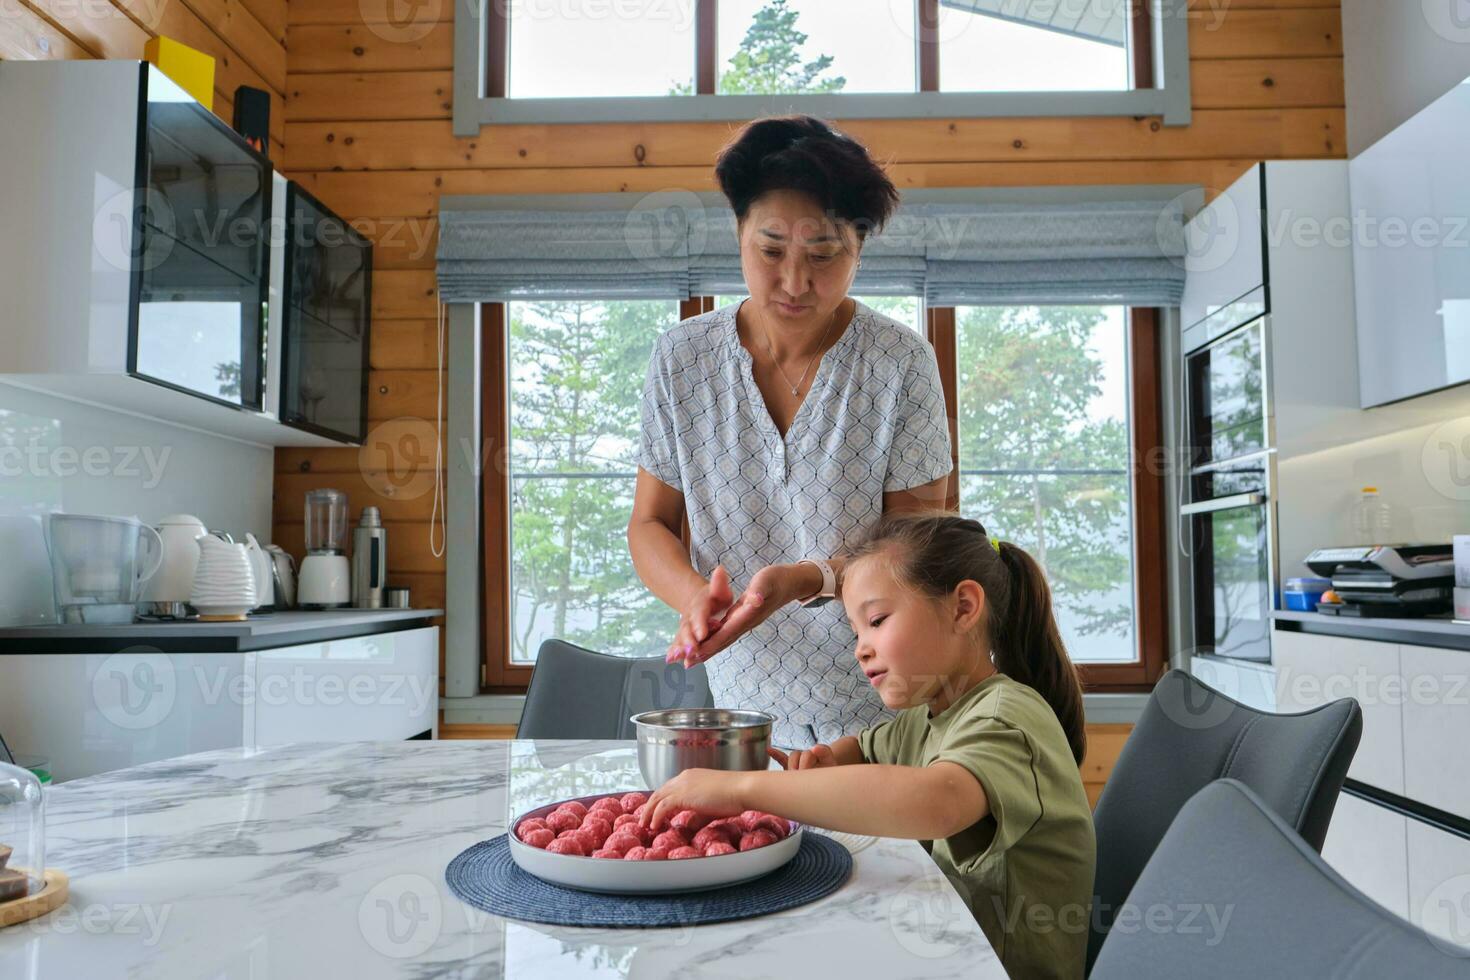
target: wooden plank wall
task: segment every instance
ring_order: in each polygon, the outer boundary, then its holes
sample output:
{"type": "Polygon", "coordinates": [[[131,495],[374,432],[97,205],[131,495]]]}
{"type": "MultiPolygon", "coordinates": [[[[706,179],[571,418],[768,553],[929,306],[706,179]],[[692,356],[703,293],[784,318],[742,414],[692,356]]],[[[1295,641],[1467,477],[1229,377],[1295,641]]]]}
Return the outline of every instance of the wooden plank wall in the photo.
{"type": "Polygon", "coordinates": [[[148,38],[160,35],[173,38],[212,56],[216,61],[213,111],[227,122],[232,122],[234,93],[241,84],[263,89],[271,94],[272,159],[279,167],[284,157],[287,7],[286,0],[0,0],[0,59],[141,59],[148,38]]]}
{"type": "MultiPolygon", "coordinates": [[[[359,0],[294,0],[287,6],[286,141],[288,172],[344,216],[363,220],[376,242],[370,408],[374,421],[406,415],[433,420],[435,391],[434,219],[439,195],[619,191],[635,194],[667,188],[713,189],[711,159],[736,126],[727,123],[490,126],[475,138],[457,139],[450,133],[452,3],[419,5],[415,17],[437,10],[441,19],[409,25],[367,22],[359,0]]],[[[890,165],[900,187],[1194,182],[1222,189],[1256,159],[1343,157],[1346,148],[1339,0],[1198,0],[1190,22],[1195,117],[1189,128],[1165,128],[1154,118],[965,119],[838,122],[890,165]]],[[[431,494],[407,500],[374,499],[358,468],[356,452],[277,450],[276,539],[288,545],[300,539],[299,499],[310,486],[333,485],[349,490],[354,511],[369,501],[382,507],[392,534],[390,578],[412,586],[416,602],[442,602],[444,565],[426,547],[431,494]]]]}

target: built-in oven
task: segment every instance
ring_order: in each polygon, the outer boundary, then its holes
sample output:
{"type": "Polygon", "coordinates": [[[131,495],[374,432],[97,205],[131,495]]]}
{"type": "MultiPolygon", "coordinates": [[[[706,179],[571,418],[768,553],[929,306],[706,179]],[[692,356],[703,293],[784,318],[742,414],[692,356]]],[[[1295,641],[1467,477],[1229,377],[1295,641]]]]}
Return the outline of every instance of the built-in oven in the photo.
{"type": "Polygon", "coordinates": [[[1268,394],[1269,320],[1262,317],[1188,353],[1185,360],[1184,413],[1188,459],[1183,486],[1181,513],[1191,584],[1194,653],[1259,661],[1270,661],[1270,618],[1275,598],[1274,437],[1268,394]]]}

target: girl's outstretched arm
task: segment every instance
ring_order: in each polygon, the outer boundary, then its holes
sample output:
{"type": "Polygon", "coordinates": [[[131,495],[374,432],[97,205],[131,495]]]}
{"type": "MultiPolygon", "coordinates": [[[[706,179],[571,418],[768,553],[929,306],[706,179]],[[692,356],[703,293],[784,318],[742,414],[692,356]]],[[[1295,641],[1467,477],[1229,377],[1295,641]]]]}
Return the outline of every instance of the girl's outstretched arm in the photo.
{"type": "Polygon", "coordinates": [[[969,827],[989,813],[988,800],[979,781],[968,770],[953,762],[941,761],[926,767],[887,765],[842,765],[796,771],[731,772],[695,769],[681,773],[652,794],[643,821],[658,829],[682,809],[693,809],[716,817],[734,815],[748,809],[767,811],[801,823],[854,834],[922,840],[944,839],[969,827]]]}

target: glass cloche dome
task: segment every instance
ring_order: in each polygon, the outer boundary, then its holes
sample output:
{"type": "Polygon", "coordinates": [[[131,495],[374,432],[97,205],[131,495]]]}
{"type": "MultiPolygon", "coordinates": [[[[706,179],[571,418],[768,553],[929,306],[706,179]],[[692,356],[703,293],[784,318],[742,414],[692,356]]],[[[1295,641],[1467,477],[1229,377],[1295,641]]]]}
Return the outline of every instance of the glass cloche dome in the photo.
{"type": "Polygon", "coordinates": [[[41,783],[31,772],[14,765],[0,763],[0,904],[41,892],[45,886],[45,818],[41,783]]]}

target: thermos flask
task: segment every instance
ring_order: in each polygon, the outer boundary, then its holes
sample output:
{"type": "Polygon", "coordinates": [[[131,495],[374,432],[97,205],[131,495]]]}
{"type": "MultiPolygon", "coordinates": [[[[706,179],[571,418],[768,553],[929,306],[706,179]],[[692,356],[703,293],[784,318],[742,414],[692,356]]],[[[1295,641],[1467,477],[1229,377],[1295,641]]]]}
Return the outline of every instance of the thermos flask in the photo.
{"type": "Polygon", "coordinates": [[[357,608],[383,608],[386,585],[386,530],[382,525],[379,508],[369,505],[363,509],[359,525],[353,530],[352,583],[352,605],[357,608]]]}

